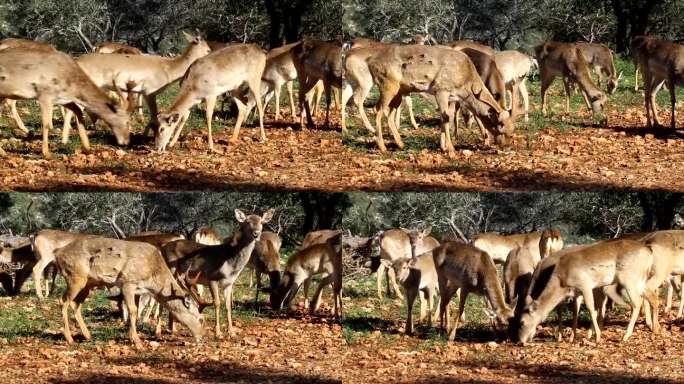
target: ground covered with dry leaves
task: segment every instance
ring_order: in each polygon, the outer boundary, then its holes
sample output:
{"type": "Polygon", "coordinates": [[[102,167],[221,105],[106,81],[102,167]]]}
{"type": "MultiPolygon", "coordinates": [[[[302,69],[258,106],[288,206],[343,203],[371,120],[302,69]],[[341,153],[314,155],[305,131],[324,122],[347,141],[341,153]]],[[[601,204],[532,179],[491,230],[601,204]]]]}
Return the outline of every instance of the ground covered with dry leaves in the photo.
{"type": "MultiPolygon", "coordinates": [[[[264,305],[253,306],[253,290],[242,286],[236,295],[237,306],[234,316],[238,330],[235,338],[215,340],[209,326],[204,342],[198,345],[193,344],[187,331],[181,329],[177,335],[165,334],[161,340],[155,340],[151,325],[145,325],[141,335],[146,340],[144,350],[135,350],[128,341],[125,325],[114,317],[112,306],[102,293],[92,294],[85,307],[86,320],[95,340],[88,343],[78,338],[75,345],[67,347],[61,334],[61,313],[55,297],[41,304],[32,294],[26,293],[17,298],[0,298],[0,360],[4,382],[41,382],[66,383],[96,382],[179,383],[221,382],[256,383],[336,382],[355,383],[395,382],[446,383],[533,382],[545,383],[568,382],[615,383],[634,382],[671,383],[684,382],[684,356],[680,353],[684,335],[680,323],[666,314],[664,334],[655,338],[640,321],[634,336],[626,343],[619,342],[627,320],[624,311],[611,315],[602,343],[597,346],[587,340],[573,344],[554,342],[550,326],[541,328],[535,344],[523,347],[511,344],[489,326],[481,312],[479,299],[471,298],[466,311],[468,323],[459,330],[456,342],[447,342],[435,332],[419,324],[416,337],[403,335],[405,307],[400,300],[375,298],[371,283],[351,281],[345,285],[343,320],[339,323],[328,316],[330,308],[324,305],[317,316],[308,316],[297,310],[291,317],[271,311],[264,305]]],[[[212,310],[206,309],[205,314],[210,324],[212,310]]],[[[583,318],[583,327],[588,327],[588,319],[583,318]]],[[[330,297],[326,291],[326,303],[330,303],[330,297]]]]}
{"type": "MultiPolygon", "coordinates": [[[[518,120],[512,148],[504,150],[484,146],[478,135],[468,131],[459,132],[456,157],[451,159],[440,152],[438,142],[438,124],[434,107],[417,97],[416,110],[421,129],[416,131],[402,124],[406,146],[402,151],[391,144],[389,154],[381,154],[368,134],[361,130],[350,105],[352,132],[343,138],[339,131],[339,118],[333,118],[330,130],[320,129],[300,130],[285,106],[283,119],[276,123],[271,112],[266,117],[267,143],[260,143],[253,124],[241,131],[241,140],[236,143],[229,143],[233,120],[222,113],[214,125],[218,153],[208,153],[203,112],[195,110],[188,125],[192,130],[177,148],[163,154],[152,151],[152,138],[142,138],[140,124],[136,127],[131,148],[119,148],[112,144],[111,134],[104,126],[91,133],[93,148],[90,153],[81,153],[76,134],[68,146],[59,145],[57,130],[50,145],[55,153],[53,160],[43,160],[40,154],[40,131],[36,112],[25,106],[22,111],[32,132],[28,139],[16,139],[6,127],[0,136],[0,144],[9,154],[0,161],[0,178],[2,189],[23,191],[70,190],[158,191],[163,190],[312,190],[335,191],[362,190],[603,190],[684,190],[684,178],[676,171],[684,159],[684,131],[646,130],[641,96],[625,85],[617,96],[612,97],[607,110],[607,125],[592,117],[574,96],[573,113],[562,113],[560,87],[555,87],[551,107],[555,113],[545,118],[535,109],[529,123],[518,120]]],[[[669,109],[662,108],[663,121],[669,121],[669,109]]],[[[162,100],[162,105],[172,101],[173,91],[162,100]]],[[[538,96],[532,86],[533,109],[538,96]]],[[[316,121],[322,125],[323,115],[318,115],[316,121]]],[[[678,127],[684,126],[684,119],[678,119],[678,127]]],[[[7,127],[8,121],[4,117],[1,126],[7,127]]],[[[62,127],[56,114],[56,127],[62,127]]]]}

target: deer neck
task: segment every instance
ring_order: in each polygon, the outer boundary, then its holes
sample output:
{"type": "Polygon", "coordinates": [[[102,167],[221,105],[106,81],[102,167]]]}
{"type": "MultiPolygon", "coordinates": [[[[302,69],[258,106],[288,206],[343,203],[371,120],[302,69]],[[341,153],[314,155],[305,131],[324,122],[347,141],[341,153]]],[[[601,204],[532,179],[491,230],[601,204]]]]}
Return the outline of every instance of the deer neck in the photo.
{"type": "Polygon", "coordinates": [[[201,56],[195,53],[195,49],[199,49],[199,47],[194,47],[196,46],[191,43],[183,54],[175,58],[168,60],[166,64],[166,68],[169,78],[174,80],[179,79],[184,75],[192,63],[196,60],[201,56]]]}
{"type": "Polygon", "coordinates": [[[250,258],[256,243],[256,239],[250,234],[243,232],[239,232],[226,244],[223,245],[226,247],[230,247],[230,252],[225,252],[224,254],[228,258],[236,257],[236,265],[243,267],[246,265],[250,258]]]}
{"type": "Polygon", "coordinates": [[[536,300],[537,306],[533,314],[538,323],[545,319],[548,315],[562,300],[571,295],[572,291],[562,288],[559,280],[556,276],[552,276],[547,283],[545,288],[536,300]]]}
{"type": "Polygon", "coordinates": [[[104,92],[91,81],[89,79],[85,73],[81,71],[83,80],[78,85],[78,90],[74,98],[76,102],[84,107],[89,112],[93,113],[109,124],[116,115],[110,108],[108,104],[110,100],[104,92]]]}
{"type": "Polygon", "coordinates": [[[497,278],[496,269],[493,263],[489,260],[486,261],[490,264],[486,269],[484,276],[485,295],[492,306],[498,317],[502,317],[504,311],[507,307],[501,286],[500,285],[497,278]]]}
{"type": "Polygon", "coordinates": [[[589,96],[591,101],[593,101],[598,98],[599,98],[602,92],[593,82],[589,74],[587,66],[582,66],[574,76],[577,82],[580,86],[589,96]]]}

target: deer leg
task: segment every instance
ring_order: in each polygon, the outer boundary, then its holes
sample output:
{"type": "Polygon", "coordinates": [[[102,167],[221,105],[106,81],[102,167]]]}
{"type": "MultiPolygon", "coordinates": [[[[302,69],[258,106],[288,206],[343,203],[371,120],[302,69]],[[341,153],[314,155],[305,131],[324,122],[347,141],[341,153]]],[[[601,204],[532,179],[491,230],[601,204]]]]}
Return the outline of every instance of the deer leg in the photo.
{"type": "Polygon", "coordinates": [[[309,296],[309,290],[312,278],[310,277],[303,281],[304,308],[305,306],[305,308],[309,307],[310,303],[309,296]]]}
{"type": "Polygon", "coordinates": [[[584,299],[588,311],[589,311],[592,323],[593,328],[595,333],[595,339],[596,343],[600,343],[601,331],[598,326],[597,317],[597,313],[596,308],[594,304],[593,290],[588,287],[581,287],[580,290],[584,299]]]}
{"type": "Polygon", "coordinates": [[[186,123],[190,113],[189,109],[181,118],[181,119],[177,124],[175,129],[174,134],[168,146],[169,149],[174,147],[175,146],[186,123]]]}
{"type": "Polygon", "coordinates": [[[293,81],[289,81],[285,83],[290,105],[291,111],[292,112],[290,112],[292,116],[296,116],[296,110],[294,101],[293,88],[293,81]]]}
{"type": "Polygon", "coordinates": [[[454,320],[454,324],[451,330],[449,335],[448,340],[453,341],[455,340],[456,333],[459,323],[461,317],[464,312],[467,296],[469,292],[466,288],[461,288],[459,300],[459,305],[458,312],[454,320]]]}
{"type": "Polygon", "coordinates": [[[666,302],[664,310],[664,313],[668,313],[671,309],[673,296],[673,286],[672,277],[670,277],[670,278],[666,280],[667,286],[666,302]]]}
{"type": "Polygon", "coordinates": [[[540,93],[541,95],[541,104],[542,112],[543,116],[546,116],[546,93],[548,89],[552,83],[554,79],[554,78],[549,76],[542,71],[541,74],[540,72],[542,82],[541,87],[540,93]]]}
{"type": "MultiPolygon", "coordinates": [[[[303,82],[300,78],[299,99],[299,103],[301,112],[300,115],[300,126],[302,129],[306,127],[305,126],[304,120],[306,116],[306,126],[313,127],[314,125],[313,120],[311,114],[311,108],[307,100],[307,94],[318,82],[307,79],[303,82]]],[[[313,95],[314,100],[316,95],[313,95]]]]}
{"type": "Polygon", "coordinates": [[[639,89],[639,84],[638,80],[639,76],[639,70],[638,65],[635,65],[635,76],[634,91],[638,91],[639,89]]]}
{"type": "Polygon", "coordinates": [[[450,123],[453,118],[453,110],[449,104],[449,94],[446,92],[438,92],[435,96],[437,104],[441,117],[442,131],[445,137],[445,143],[447,152],[449,157],[455,157],[455,150],[450,134],[450,123]]]}
{"type": "Polygon", "coordinates": [[[225,287],[223,292],[224,296],[224,300],[226,304],[226,314],[228,330],[228,337],[231,338],[235,335],[234,334],[232,323],[232,310],[233,302],[232,304],[233,285],[231,284],[225,287]]]}
{"type": "Polygon", "coordinates": [[[213,95],[206,97],[206,107],[205,114],[207,125],[209,150],[214,152],[212,129],[212,123],[214,110],[216,103],[217,97],[213,95]]]}
{"type": "Polygon", "coordinates": [[[158,130],[159,125],[158,116],[158,107],[156,101],[156,94],[143,94],[150,113],[151,118],[146,127],[144,131],[143,136],[148,136],[150,128],[155,134],[158,130]]]}
{"type": "Polygon", "coordinates": [[[231,140],[233,142],[237,142],[239,138],[239,130],[244,120],[246,113],[247,106],[239,99],[234,97],[233,99],[238,107],[238,117],[237,115],[235,126],[233,130],[233,134],[231,140]]]}
{"type": "Polygon", "coordinates": [[[329,130],[329,117],[332,100],[332,88],[329,82],[325,81],[324,82],[324,88],[326,99],[326,114],[324,127],[329,130]]]}
{"type": "Polygon", "coordinates": [[[36,264],[34,263],[27,263],[20,270],[15,273],[15,278],[13,286],[12,284],[12,280],[10,275],[4,274],[8,280],[3,281],[3,285],[7,293],[12,296],[20,294],[21,289],[25,282],[31,274],[33,266],[36,264]],[[4,285],[8,283],[10,285],[4,285]]]}
{"type": "MultiPolygon", "coordinates": [[[[255,305],[258,303],[258,299],[260,290],[262,288],[261,277],[261,272],[257,270],[256,272],[255,270],[256,280],[256,286],[255,305]]],[[[250,284],[251,282],[251,278],[252,274],[250,270],[250,284]]]]}
{"type": "Polygon", "coordinates": [[[565,112],[568,113],[570,112],[570,105],[571,91],[572,91],[570,83],[571,81],[570,79],[564,76],[563,79],[563,83],[565,90],[565,112]]]}
{"type": "Polygon", "coordinates": [[[409,115],[410,122],[414,130],[415,129],[419,129],[419,125],[416,121],[413,109],[413,101],[410,95],[407,95],[404,99],[409,115]]]}
{"type": "MultiPolygon", "coordinates": [[[[67,109],[71,110],[76,117],[77,128],[81,142],[82,147],[86,150],[90,150],[90,145],[89,140],[87,134],[85,130],[85,121],[83,113],[79,106],[74,103],[70,103],[65,105],[67,109]]],[[[68,135],[67,140],[68,142],[68,135]]]]}
{"type": "MultiPolygon", "coordinates": [[[[414,326],[413,321],[413,306],[418,292],[415,286],[407,287],[406,288],[407,315],[405,330],[406,335],[412,335],[414,326]]],[[[421,306],[421,313],[422,311],[422,304],[421,306]]]]}
{"type": "Polygon", "coordinates": [[[88,296],[90,289],[88,288],[83,288],[78,294],[75,298],[74,314],[82,334],[86,340],[90,341],[92,338],[90,333],[86,325],[82,316],[82,305],[85,300],[88,296]]]}
{"type": "Polygon", "coordinates": [[[395,142],[399,149],[403,149],[404,145],[399,132],[399,127],[396,123],[398,119],[397,118],[393,118],[392,114],[399,114],[399,108],[402,102],[402,98],[398,93],[390,103],[390,114],[387,120],[389,128],[395,142]]]}
{"type": "Polygon", "coordinates": [[[392,81],[386,81],[383,85],[382,83],[380,98],[376,106],[376,142],[381,153],[387,152],[382,134],[382,117],[389,118],[389,110],[391,102],[399,92],[399,84],[392,81]]]}
{"type": "Polygon", "coordinates": [[[396,273],[393,267],[389,267],[387,273],[388,271],[388,280],[390,283],[394,292],[398,299],[402,300],[405,298],[404,297],[397,283],[396,278],[396,273]]]}
{"type": "Polygon", "coordinates": [[[523,78],[519,85],[519,91],[523,100],[524,111],[525,115],[525,122],[529,122],[529,96],[528,91],[526,85],[526,80],[527,79],[523,78]]]}
{"type": "Polygon", "coordinates": [[[142,349],[142,343],[137,333],[137,308],[135,300],[135,286],[127,284],[122,287],[122,292],[125,304],[128,309],[129,315],[129,337],[138,349],[142,349]]]}
{"type": "MultiPolygon", "coordinates": [[[[676,125],[675,113],[676,99],[676,95],[675,88],[676,84],[675,82],[674,75],[671,70],[670,77],[670,78],[667,84],[669,89],[670,94],[671,108],[671,129],[674,130],[676,125]]],[[[669,311],[669,306],[668,309],[669,311]]]]}
{"type": "Polygon", "coordinates": [[[435,289],[433,286],[430,286],[429,288],[428,286],[426,293],[427,297],[428,309],[428,313],[427,322],[428,328],[432,328],[433,326],[434,303],[435,289]]]}
{"type": "MultiPolygon", "coordinates": [[[[261,79],[260,75],[248,82],[251,93],[252,98],[253,97],[256,104],[259,118],[260,137],[260,141],[264,143],[267,139],[265,134],[263,122],[264,112],[264,107],[260,95],[261,79]]],[[[279,103],[279,96],[276,101],[279,103]]],[[[279,95],[280,89],[277,90],[279,95]]],[[[276,107],[278,110],[279,106],[276,107]]]]}
{"type": "Polygon", "coordinates": [[[16,126],[17,130],[23,135],[28,135],[29,131],[25,126],[17,110],[16,105],[17,101],[12,99],[5,99],[5,104],[9,110],[10,116],[16,126]]]}
{"type": "Polygon", "coordinates": [[[216,337],[220,337],[222,334],[220,326],[220,313],[221,299],[219,293],[219,287],[218,283],[212,281],[210,284],[210,288],[211,294],[213,300],[215,316],[215,333],[216,337]]]}
{"type": "MultiPolygon", "coordinates": [[[[682,317],[682,313],[684,309],[684,285],[680,285],[679,290],[680,296],[680,300],[677,315],[677,319],[679,319],[682,317]]],[[[681,276],[679,276],[680,278],[680,282],[681,280],[681,276]]]]}
{"type": "Polygon", "coordinates": [[[342,87],[341,100],[341,129],[343,134],[347,133],[346,118],[346,107],[350,98],[353,96],[353,90],[350,84],[345,82],[342,87]]]}
{"type": "Polygon", "coordinates": [[[67,278],[67,286],[63,296],[62,305],[62,315],[64,324],[63,333],[68,344],[73,344],[74,341],[71,332],[69,324],[69,320],[68,311],[72,304],[74,300],[85,287],[86,285],[86,279],[81,279],[74,277],[70,282],[67,278]]]}
{"type": "Polygon", "coordinates": [[[631,286],[625,288],[631,304],[631,314],[630,319],[623,337],[623,342],[627,341],[632,334],[636,322],[639,315],[641,306],[643,302],[643,298],[636,287],[631,286]]]}
{"type": "Polygon", "coordinates": [[[376,279],[377,295],[379,299],[383,299],[382,284],[382,277],[384,276],[385,270],[386,268],[382,262],[380,262],[380,264],[376,272],[376,279]]]}
{"type": "Polygon", "coordinates": [[[427,313],[427,294],[425,290],[421,290],[418,294],[419,295],[420,303],[420,312],[419,321],[422,322],[425,320],[427,313]]]}
{"type": "MultiPolygon", "coordinates": [[[[333,281],[334,277],[332,274],[321,278],[317,287],[310,305],[310,313],[313,315],[318,309],[320,305],[322,291],[325,286],[330,285],[333,281]]],[[[335,297],[335,301],[337,300],[335,297]]]]}
{"type": "Polygon", "coordinates": [[[35,287],[37,296],[41,300],[45,298],[43,294],[43,285],[42,278],[43,280],[44,271],[48,264],[49,264],[53,261],[46,258],[39,258],[33,269],[32,273],[35,287]]]}
{"type": "Polygon", "coordinates": [[[44,97],[38,100],[40,106],[41,112],[43,140],[42,145],[42,152],[43,156],[47,159],[51,158],[51,155],[49,147],[49,132],[52,128],[52,119],[53,101],[48,97],[44,97]]]}

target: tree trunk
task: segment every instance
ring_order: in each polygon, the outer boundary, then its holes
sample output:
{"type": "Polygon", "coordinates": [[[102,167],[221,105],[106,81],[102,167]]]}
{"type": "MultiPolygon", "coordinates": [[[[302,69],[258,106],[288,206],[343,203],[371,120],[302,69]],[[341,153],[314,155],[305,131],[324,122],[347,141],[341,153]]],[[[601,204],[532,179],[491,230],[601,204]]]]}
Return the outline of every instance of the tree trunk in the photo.
{"type": "Polygon", "coordinates": [[[642,224],[642,231],[647,232],[658,230],[664,230],[671,229],[673,224],[676,206],[682,201],[684,194],[678,193],[669,193],[655,192],[653,193],[643,192],[638,193],[640,204],[644,213],[642,224]]]}

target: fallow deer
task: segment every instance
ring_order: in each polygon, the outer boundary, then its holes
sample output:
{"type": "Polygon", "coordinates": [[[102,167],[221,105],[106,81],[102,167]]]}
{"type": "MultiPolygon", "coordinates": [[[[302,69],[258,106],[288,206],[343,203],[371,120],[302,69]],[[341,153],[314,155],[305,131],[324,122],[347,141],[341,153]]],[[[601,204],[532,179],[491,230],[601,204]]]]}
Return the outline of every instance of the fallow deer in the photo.
{"type": "MultiPolygon", "coordinates": [[[[449,340],[454,340],[459,321],[463,315],[467,297],[471,292],[485,297],[492,309],[485,312],[494,319],[499,327],[507,326],[514,313],[513,309],[506,304],[501,286],[498,280],[494,263],[487,253],[471,245],[458,242],[446,242],[433,250],[434,263],[437,272],[440,297],[440,326],[445,332],[448,325],[448,318],[447,307],[453,295],[460,289],[459,307],[458,312],[454,319],[454,324],[448,336],[449,340]]],[[[515,303],[511,303],[511,307],[515,307],[515,303]]]]}
{"type": "MultiPolygon", "coordinates": [[[[101,88],[113,88],[112,82],[116,83],[116,88],[120,90],[142,94],[150,111],[151,119],[145,130],[145,135],[150,128],[156,129],[160,123],[157,119],[158,111],[156,96],[162,92],[170,85],[181,79],[191,65],[198,59],[208,54],[211,50],[199,34],[193,35],[182,32],[190,45],[183,54],[174,58],[169,58],[153,55],[109,54],[93,53],[80,56],[77,60],[78,64],[93,81],[101,88]]],[[[68,115],[65,119],[65,128],[64,137],[68,137],[68,115]]]]}
{"type": "Polygon", "coordinates": [[[193,233],[192,238],[196,243],[207,245],[218,245],[222,243],[221,239],[219,235],[213,228],[209,227],[203,227],[198,229],[193,233]]]}
{"type": "Polygon", "coordinates": [[[280,248],[282,244],[281,238],[276,233],[268,231],[264,231],[259,239],[256,243],[253,251],[247,266],[255,272],[256,282],[256,286],[255,303],[258,303],[259,293],[262,288],[262,283],[261,274],[266,273],[269,277],[269,288],[268,292],[273,292],[280,283],[280,248]]]}
{"type": "Polygon", "coordinates": [[[460,50],[468,48],[476,50],[481,52],[489,56],[493,56],[495,53],[494,49],[486,45],[467,40],[458,40],[445,45],[456,50],[460,50]]]}
{"type": "Polygon", "coordinates": [[[94,50],[94,53],[111,54],[121,54],[138,55],[142,55],[142,51],[135,47],[126,44],[115,42],[105,42],[97,45],[94,50]]]}
{"type": "Polygon", "coordinates": [[[598,44],[582,42],[575,43],[581,52],[585,61],[591,66],[598,77],[598,85],[600,86],[605,77],[606,81],[607,93],[611,95],[614,94],[618,87],[619,82],[622,77],[622,72],[616,74],[614,63],[612,50],[603,44],[598,44]]]}
{"type": "Polygon", "coordinates": [[[517,248],[529,245],[535,254],[540,254],[539,247],[542,232],[532,232],[523,234],[503,235],[495,233],[483,233],[476,235],[473,239],[472,243],[475,247],[484,251],[493,259],[495,263],[504,263],[511,251],[517,248]]]}
{"type": "Polygon", "coordinates": [[[215,312],[215,333],[217,337],[222,335],[219,312],[221,303],[220,291],[223,291],[223,301],[226,306],[226,312],[229,338],[233,336],[231,299],[233,285],[242,271],[249,261],[255,245],[261,236],[264,224],[270,221],[273,215],[273,210],[266,211],[263,216],[255,215],[247,215],[237,208],[234,215],[240,224],[239,229],[230,240],[216,246],[207,246],[186,240],[172,242],[163,247],[163,255],[170,268],[179,279],[189,286],[200,284],[210,286],[215,312]]]}
{"type": "Polygon", "coordinates": [[[146,243],[128,241],[98,237],[82,237],[55,251],[55,260],[67,284],[62,303],[62,313],[64,324],[64,336],[69,344],[74,343],[70,328],[68,311],[72,304],[75,316],[82,333],[86,340],[91,340],[91,336],[86,326],[81,313],[82,305],[92,288],[102,286],[109,287],[116,286],[120,288],[130,315],[129,328],[129,338],[139,348],[143,346],[136,330],[137,310],[134,297],[137,292],[146,292],[152,294],[158,302],[170,311],[175,318],[189,328],[196,341],[200,340],[203,335],[202,324],[203,320],[196,303],[177,283],[166,265],[158,248],[146,243]]]}
{"type": "Polygon", "coordinates": [[[655,304],[655,297],[647,288],[647,281],[653,262],[653,254],[649,248],[639,241],[631,240],[616,240],[603,242],[588,246],[576,247],[547,257],[537,268],[529,296],[519,319],[516,331],[512,332],[515,339],[526,344],[534,337],[537,325],[547,317],[551,310],[566,298],[574,297],[578,292],[582,295],[590,314],[596,342],[600,342],[601,332],[598,325],[593,293],[594,289],[613,285],[617,286],[615,291],[626,294],[632,306],[631,317],[623,338],[625,342],[631,335],[641,307],[643,295],[651,304],[655,304]]]}
{"type": "Polygon", "coordinates": [[[398,146],[402,147],[401,138],[392,118],[400,103],[401,97],[412,92],[420,92],[435,95],[442,122],[441,148],[451,156],[455,153],[449,129],[454,116],[453,102],[457,102],[475,115],[483,124],[486,130],[494,137],[498,145],[507,145],[514,128],[508,112],[501,108],[486,88],[472,62],[464,53],[441,47],[412,45],[410,46],[391,46],[381,50],[377,50],[370,56],[362,49],[349,53],[346,57],[346,61],[355,60],[354,56],[359,55],[359,59],[366,61],[374,80],[380,91],[380,99],[376,107],[376,142],[382,152],[386,151],[381,126],[383,117],[387,118],[388,124],[398,146]]]}
{"type": "MultiPolygon", "coordinates": [[[[173,148],[189,115],[190,108],[203,100],[206,100],[206,115],[209,149],[214,150],[212,131],[212,120],[217,97],[226,92],[236,91],[241,87],[246,84],[249,90],[249,97],[254,99],[258,110],[260,133],[260,141],[266,141],[263,123],[263,106],[260,95],[262,75],[266,64],[266,55],[259,47],[249,44],[236,44],[211,53],[192,64],[183,78],[182,86],[174,103],[167,111],[160,113],[158,118],[160,125],[155,138],[155,149],[160,152],[165,152],[167,145],[173,148]]],[[[239,130],[246,115],[247,105],[238,97],[233,97],[238,107],[239,112],[232,135],[232,141],[237,141],[239,136],[239,130]]]]}
{"type": "MultiPolygon", "coordinates": [[[[334,250],[337,258],[342,259],[343,255],[343,248],[345,241],[349,239],[349,234],[347,231],[340,229],[324,229],[309,232],[305,236],[302,243],[302,248],[306,248],[316,244],[326,244],[334,250]]],[[[309,290],[312,279],[311,277],[303,281],[304,307],[309,306],[309,290]]]]}
{"type": "Polygon", "coordinates": [[[548,42],[535,47],[535,51],[536,59],[539,65],[541,79],[542,83],[541,88],[542,112],[546,116],[546,92],[556,77],[561,77],[565,86],[566,98],[566,104],[565,111],[569,113],[570,107],[571,83],[575,83],[579,85],[586,102],[591,105],[592,112],[595,114],[601,114],[607,99],[606,95],[594,84],[589,74],[588,64],[583,57],[582,53],[576,45],[567,43],[552,42],[548,42]]]}
{"type": "Polygon", "coordinates": [[[43,139],[42,148],[43,156],[47,158],[51,156],[49,148],[49,132],[52,127],[52,114],[53,104],[62,105],[76,114],[82,147],[90,149],[89,141],[84,127],[85,123],[79,105],[83,106],[88,112],[104,120],[112,129],[119,145],[127,145],[129,141],[129,118],[126,111],[125,103],[120,104],[110,100],[105,94],[74,61],[71,57],[64,53],[20,48],[13,48],[0,51],[0,99],[26,100],[33,99],[38,101],[41,111],[43,139]]]}
{"type": "Polygon", "coordinates": [[[403,300],[404,298],[396,282],[396,272],[393,266],[403,260],[407,260],[436,248],[440,244],[435,238],[429,235],[432,229],[431,225],[426,227],[418,229],[392,229],[384,231],[378,235],[375,241],[376,247],[380,249],[379,255],[380,263],[373,264],[377,267],[376,274],[376,285],[378,298],[382,299],[382,279],[387,271],[388,293],[390,285],[398,298],[403,300]]]}
{"type": "Polygon", "coordinates": [[[415,300],[419,293],[422,293],[420,307],[420,314],[419,321],[423,321],[427,317],[428,327],[431,328],[433,319],[434,309],[434,297],[438,292],[438,280],[433,257],[432,251],[429,251],[410,259],[403,259],[395,263],[393,267],[397,272],[397,278],[404,288],[406,293],[407,311],[407,317],[405,331],[408,335],[413,333],[413,316],[412,311],[415,300]]]}
{"type": "Polygon", "coordinates": [[[312,127],[314,126],[309,105],[305,101],[305,95],[315,86],[318,81],[322,81],[325,89],[326,97],[326,112],[325,127],[329,127],[329,117],[332,87],[341,88],[342,84],[342,45],[336,42],[328,42],[308,39],[304,39],[298,44],[293,47],[290,51],[300,84],[299,89],[300,125],[304,128],[304,119],[306,116],[307,126],[312,127]]]}
{"type": "Polygon", "coordinates": [[[497,66],[503,77],[507,91],[511,93],[510,102],[513,117],[517,116],[518,106],[517,98],[519,93],[523,101],[525,121],[529,121],[529,101],[528,92],[526,86],[526,80],[533,67],[537,66],[536,60],[526,54],[513,50],[494,52],[493,58],[497,66]]]}
{"type": "Polygon", "coordinates": [[[311,314],[316,312],[319,306],[323,287],[332,284],[334,303],[333,315],[337,318],[341,318],[342,262],[342,257],[328,244],[317,243],[305,248],[288,258],[280,284],[271,294],[270,302],[274,309],[290,308],[300,286],[315,275],[321,274],[320,280],[310,305],[311,314]]]}

